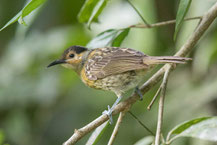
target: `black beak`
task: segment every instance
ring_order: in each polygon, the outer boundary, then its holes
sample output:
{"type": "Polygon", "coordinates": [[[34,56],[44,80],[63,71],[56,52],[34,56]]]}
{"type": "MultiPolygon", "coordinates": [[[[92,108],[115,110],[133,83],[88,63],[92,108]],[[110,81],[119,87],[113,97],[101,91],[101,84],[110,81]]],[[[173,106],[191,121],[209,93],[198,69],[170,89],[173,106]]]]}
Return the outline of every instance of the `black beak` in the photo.
{"type": "Polygon", "coordinates": [[[66,61],[61,59],[57,60],[56,60],[51,63],[47,66],[47,68],[55,65],[60,64],[66,63],[66,61]]]}

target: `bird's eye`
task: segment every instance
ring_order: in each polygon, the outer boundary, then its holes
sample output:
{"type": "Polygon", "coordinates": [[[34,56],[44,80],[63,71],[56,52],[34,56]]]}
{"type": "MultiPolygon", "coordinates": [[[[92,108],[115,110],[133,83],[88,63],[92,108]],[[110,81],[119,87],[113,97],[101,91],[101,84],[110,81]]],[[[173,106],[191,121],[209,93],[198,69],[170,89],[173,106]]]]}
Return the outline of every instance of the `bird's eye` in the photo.
{"type": "Polygon", "coordinates": [[[69,57],[72,58],[74,57],[74,54],[70,54],[69,57]]]}

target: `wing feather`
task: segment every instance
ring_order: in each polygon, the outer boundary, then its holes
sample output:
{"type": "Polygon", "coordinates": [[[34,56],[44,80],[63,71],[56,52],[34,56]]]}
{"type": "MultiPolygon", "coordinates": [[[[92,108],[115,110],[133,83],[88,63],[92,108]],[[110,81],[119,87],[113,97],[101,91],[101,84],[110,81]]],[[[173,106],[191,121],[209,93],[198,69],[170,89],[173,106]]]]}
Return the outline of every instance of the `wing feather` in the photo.
{"type": "MultiPolygon", "coordinates": [[[[105,55],[99,59],[93,58],[98,56],[93,56],[91,59],[95,60],[94,63],[90,64],[89,74],[94,78],[101,79],[111,75],[125,72],[133,70],[144,69],[148,67],[149,66],[143,63],[143,59],[145,56],[143,53],[129,48],[118,48],[120,49],[115,48],[115,51],[107,51],[106,50],[106,53],[101,52],[105,55]]],[[[112,50],[112,48],[108,48],[110,49],[112,50]]]]}

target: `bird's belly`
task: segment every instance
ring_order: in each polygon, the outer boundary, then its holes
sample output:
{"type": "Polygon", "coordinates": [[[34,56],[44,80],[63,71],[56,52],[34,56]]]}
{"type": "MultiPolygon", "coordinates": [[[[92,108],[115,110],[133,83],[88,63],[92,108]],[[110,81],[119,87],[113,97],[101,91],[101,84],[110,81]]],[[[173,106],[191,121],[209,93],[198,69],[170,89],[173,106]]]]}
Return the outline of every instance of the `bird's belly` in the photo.
{"type": "Polygon", "coordinates": [[[91,87],[98,89],[107,90],[111,91],[116,92],[122,93],[130,89],[135,87],[139,84],[143,77],[145,73],[145,71],[144,70],[141,70],[137,71],[129,71],[124,73],[112,75],[102,79],[97,80],[93,83],[91,87]]]}

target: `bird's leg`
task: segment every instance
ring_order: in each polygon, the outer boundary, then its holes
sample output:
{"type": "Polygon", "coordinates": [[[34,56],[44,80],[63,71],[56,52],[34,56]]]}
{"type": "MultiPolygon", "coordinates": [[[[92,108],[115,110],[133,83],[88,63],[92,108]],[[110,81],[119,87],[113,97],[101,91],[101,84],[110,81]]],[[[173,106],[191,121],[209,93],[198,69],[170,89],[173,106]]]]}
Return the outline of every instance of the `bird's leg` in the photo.
{"type": "Polygon", "coordinates": [[[112,124],[113,123],[112,114],[112,113],[114,109],[120,101],[122,98],[121,94],[120,96],[119,94],[118,97],[114,103],[110,109],[110,107],[108,104],[108,110],[103,111],[102,115],[103,114],[106,114],[109,118],[109,123],[112,124]]]}
{"type": "Polygon", "coordinates": [[[143,95],[138,86],[137,85],[134,92],[139,95],[140,99],[141,102],[143,99],[143,95]]]}

